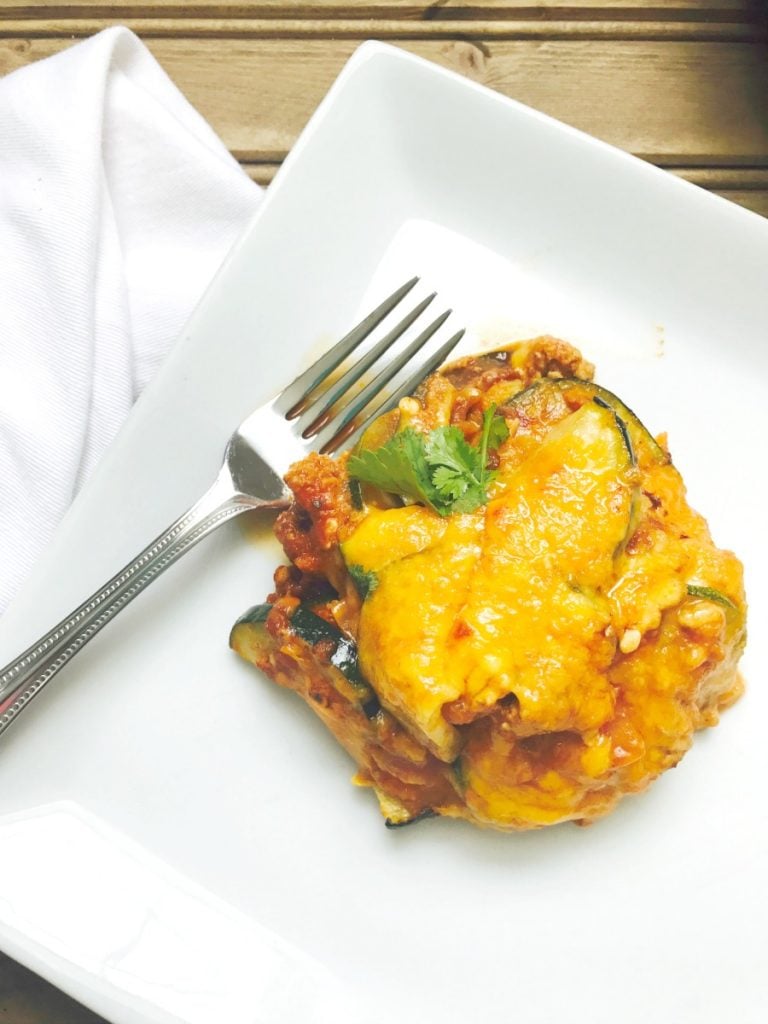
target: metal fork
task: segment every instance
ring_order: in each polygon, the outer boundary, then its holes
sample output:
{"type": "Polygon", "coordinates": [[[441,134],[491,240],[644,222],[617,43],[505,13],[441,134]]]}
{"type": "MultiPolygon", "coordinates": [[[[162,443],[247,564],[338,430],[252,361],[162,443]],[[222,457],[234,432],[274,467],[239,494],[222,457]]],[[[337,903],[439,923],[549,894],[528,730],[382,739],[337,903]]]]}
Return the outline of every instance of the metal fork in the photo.
{"type": "Polygon", "coordinates": [[[443,362],[465,332],[460,329],[421,363],[395,392],[374,407],[372,403],[438,330],[451,313],[449,309],[428,324],[396,357],[390,359],[368,384],[353,391],[355,385],[424,313],[435,297],[435,292],[416,305],[336,381],[330,376],[403,300],[419,279],[415,277],[399,288],[281,393],[249,415],[229,439],[219,474],[204,496],[91,597],[3,669],[0,678],[0,733],[4,732],[42,689],[108,622],[161,573],[211,531],[240,513],[254,509],[281,509],[289,503],[289,492],[282,478],[289,465],[313,451],[335,454],[353,445],[371,420],[394,406],[443,362]]]}

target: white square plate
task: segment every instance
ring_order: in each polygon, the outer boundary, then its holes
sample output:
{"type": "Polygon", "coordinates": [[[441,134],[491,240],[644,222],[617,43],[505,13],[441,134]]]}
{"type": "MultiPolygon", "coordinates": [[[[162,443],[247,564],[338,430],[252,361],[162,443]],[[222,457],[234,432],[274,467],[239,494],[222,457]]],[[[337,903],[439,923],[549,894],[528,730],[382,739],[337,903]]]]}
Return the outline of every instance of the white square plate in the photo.
{"type": "Polygon", "coordinates": [[[598,364],[598,380],[620,393],[656,432],[667,428],[674,457],[720,545],[734,547],[745,561],[753,631],[744,661],[748,692],[717,729],[701,736],[680,767],[597,825],[507,836],[440,819],[395,832],[385,831],[372,795],[349,785],[351,764],[298,699],[267,682],[227,649],[228,629],[240,612],[265,596],[281,553],[266,527],[247,537],[236,523],[225,527],[176,565],[85,650],[3,739],[0,752],[0,940],[2,947],[114,1022],[183,1021],[216,1024],[395,1020],[402,1024],[569,1020],[573,1024],[765,1021],[768,838],[764,782],[768,775],[766,651],[765,449],[768,366],[768,223],[526,108],[387,46],[366,43],[347,66],[275,180],[261,209],[3,624],[0,654],[8,659],[88,594],[197,498],[212,480],[230,430],[393,283],[421,271],[471,329],[469,347],[550,331],[570,339],[598,364]]]}

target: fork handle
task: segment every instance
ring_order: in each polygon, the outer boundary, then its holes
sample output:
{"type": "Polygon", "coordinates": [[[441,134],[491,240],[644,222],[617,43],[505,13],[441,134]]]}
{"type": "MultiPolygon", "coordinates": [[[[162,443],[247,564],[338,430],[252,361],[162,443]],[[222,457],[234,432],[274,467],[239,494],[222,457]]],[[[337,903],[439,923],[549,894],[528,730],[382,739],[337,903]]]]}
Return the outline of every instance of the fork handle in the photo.
{"type": "Polygon", "coordinates": [[[223,470],[212,487],[190,508],[99,590],[0,672],[0,735],[12,724],[21,712],[45,686],[108,622],[167,568],[210,532],[229,519],[249,509],[274,506],[274,504],[241,494],[234,489],[228,473],[223,470]]]}

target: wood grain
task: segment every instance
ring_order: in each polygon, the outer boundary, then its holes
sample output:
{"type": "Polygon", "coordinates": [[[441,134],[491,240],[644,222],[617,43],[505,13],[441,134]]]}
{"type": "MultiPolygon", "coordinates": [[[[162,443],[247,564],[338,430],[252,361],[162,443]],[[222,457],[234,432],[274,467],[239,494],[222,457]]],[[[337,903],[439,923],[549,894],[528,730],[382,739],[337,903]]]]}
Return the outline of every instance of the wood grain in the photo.
{"type": "MultiPolygon", "coordinates": [[[[400,40],[400,46],[620,147],[660,163],[768,166],[768,118],[765,113],[768,90],[768,60],[762,46],[751,43],[665,43],[594,41],[488,42],[480,35],[472,39],[438,41],[400,40]]],[[[149,47],[186,96],[210,122],[229,148],[241,159],[252,161],[281,160],[357,44],[353,41],[326,39],[226,40],[177,38],[148,40],[149,47]]],[[[58,39],[10,39],[0,39],[0,73],[61,50],[69,42],[58,39]]]]}
{"type": "Polygon", "coordinates": [[[224,0],[166,0],[162,3],[101,3],[91,0],[69,5],[45,0],[31,4],[6,0],[0,8],[0,34],[86,36],[110,24],[125,23],[143,37],[174,36],[208,36],[293,37],[310,34],[350,37],[407,35],[412,38],[458,35],[480,21],[484,38],[550,38],[703,39],[733,41],[768,37],[768,11],[762,0],[596,0],[541,0],[537,4],[520,0],[437,0],[421,4],[400,0],[349,0],[345,4],[329,0],[311,0],[299,5],[262,0],[234,3],[224,0]]]}
{"type": "Polygon", "coordinates": [[[0,1023],[5,1024],[106,1024],[103,1019],[85,1008],[30,971],[0,953],[0,1023]]]}
{"type": "MultiPolygon", "coordinates": [[[[376,18],[327,20],[318,24],[296,19],[283,20],[277,19],[160,18],[110,17],[47,20],[44,31],[35,19],[15,20],[0,20],[0,37],[44,38],[51,36],[72,39],[84,38],[113,25],[125,25],[145,40],[183,36],[195,39],[300,39],[304,38],[323,39],[457,39],[472,38],[477,35],[472,22],[443,20],[409,21],[376,18]]],[[[744,22],[692,21],[605,20],[547,21],[531,20],[483,21],[482,40],[574,40],[755,42],[755,25],[744,22]]],[[[768,42],[768,26],[759,36],[768,42]]]]}
{"type": "Polygon", "coordinates": [[[717,190],[717,194],[730,201],[764,217],[768,217],[768,190],[756,191],[758,190],[717,190]]]}
{"type": "Polygon", "coordinates": [[[728,20],[739,19],[758,21],[764,13],[763,0],[433,0],[427,4],[406,0],[309,0],[296,4],[270,0],[171,0],[105,3],[101,0],[83,0],[69,5],[55,0],[38,0],[32,3],[3,0],[0,16],[47,18],[78,16],[83,12],[112,10],[116,16],[166,16],[170,15],[248,17],[253,15],[285,17],[288,11],[296,18],[320,18],[358,16],[395,16],[402,18],[470,17],[475,19],[503,17],[546,19],[560,18],[564,12],[571,18],[590,17],[602,12],[611,17],[644,18],[657,21],[684,18],[699,20],[712,19],[728,20]]]}

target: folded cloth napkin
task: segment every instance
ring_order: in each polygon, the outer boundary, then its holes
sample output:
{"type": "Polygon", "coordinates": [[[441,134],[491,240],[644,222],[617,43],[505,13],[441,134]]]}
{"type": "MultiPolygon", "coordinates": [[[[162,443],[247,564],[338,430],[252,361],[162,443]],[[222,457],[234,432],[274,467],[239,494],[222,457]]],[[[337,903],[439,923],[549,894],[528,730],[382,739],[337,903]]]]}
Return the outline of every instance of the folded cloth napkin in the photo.
{"type": "Polygon", "coordinates": [[[138,39],[125,28],[111,28],[54,56],[18,70],[0,80],[0,560],[0,614],[4,610],[80,488],[115,435],[138,395],[150,380],[226,254],[259,203],[262,189],[252,183],[201,116],[191,107],[138,39]]]}

